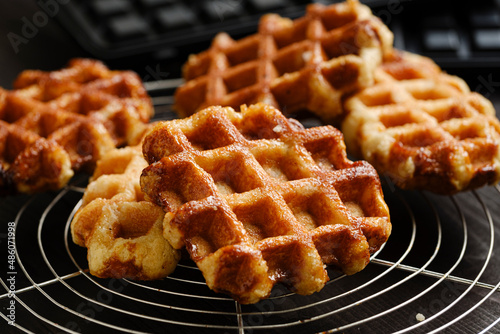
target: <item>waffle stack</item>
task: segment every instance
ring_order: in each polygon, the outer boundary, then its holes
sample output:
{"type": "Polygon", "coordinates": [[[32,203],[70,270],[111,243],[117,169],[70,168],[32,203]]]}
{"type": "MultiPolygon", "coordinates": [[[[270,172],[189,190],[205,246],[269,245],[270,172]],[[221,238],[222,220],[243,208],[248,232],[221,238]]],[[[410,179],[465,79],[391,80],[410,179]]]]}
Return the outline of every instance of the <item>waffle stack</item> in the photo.
{"type": "Polygon", "coordinates": [[[179,251],[173,249],[163,236],[162,225],[164,214],[161,208],[145,200],[139,184],[139,178],[142,171],[147,165],[142,155],[141,145],[128,147],[113,150],[100,160],[82,199],[81,207],[76,213],[71,223],[71,230],[73,241],[88,250],[87,255],[90,273],[100,278],[128,278],[138,280],[150,280],[164,278],[174,270],[180,257],[179,251]]]}
{"type": "Polygon", "coordinates": [[[150,99],[136,74],[126,71],[111,71],[100,62],[86,59],[75,59],[70,62],[67,68],[52,72],[32,71],[23,71],[15,81],[13,90],[0,89],[0,193],[19,192],[31,193],[40,191],[59,189],[69,180],[76,171],[92,171],[96,162],[107,152],[118,146],[138,143],[153,112],[150,99]]]}
{"type": "Polygon", "coordinates": [[[186,83],[175,92],[175,109],[181,117],[186,117],[205,107],[213,105],[231,106],[236,109],[242,104],[250,104],[262,102],[272,105],[289,115],[302,110],[307,110],[316,114],[327,122],[336,122],[342,114],[341,98],[346,94],[373,84],[373,70],[380,64],[382,57],[392,46],[393,36],[386,26],[372,14],[369,8],[355,0],[349,1],[325,7],[319,4],[308,5],[306,16],[293,21],[274,14],[264,15],[260,22],[257,34],[235,41],[223,32],[216,36],[210,49],[199,54],[190,56],[183,68],[183,75],[186,83]]]}
{"type": "Polygon", "coordinates": [[[331,126],[304,129],[299,123],[286,118],[271,105],[259,104],[247,107],[242,105],[240,113],[229,107],[210,107],[187,118],[159,123],[144,139],[143,152],[149,165],[141,174],[141,187],[147,199],[162,207],[166,213],[164,220],[164,236],[176,250],[185,247],[202,272],[210,288],[230,295],[241,303],[253,303],[268,296],[274,284],[281,282],[300,294],[310,294],[321,289],[328,279],[324,265],[335,265],[347,274],[355,273],[366,267],[371,255],[387,240],[391,229],[388,209],[384,201],[378,176],[370,165],[362,161],[354,162],[347,159],[342,134],[331,126]]]}
{"type": "Polygon", "coordinates": [[[424,189],[443,194],[452,194],[456,192],[496,183],[500,180],[500,125],[491,102],[480,95],[470,91],[463,79],[446,74],[430,59],[417,55],[395,50],[377,70],[375,76],[375,84],[362,90],[346,101],[345,105],[348,115],[344,121],[342,127],[348,149],[354,155],[368,161],[381,173],[388,175],[397,186],[406,189],[424,189]]]}

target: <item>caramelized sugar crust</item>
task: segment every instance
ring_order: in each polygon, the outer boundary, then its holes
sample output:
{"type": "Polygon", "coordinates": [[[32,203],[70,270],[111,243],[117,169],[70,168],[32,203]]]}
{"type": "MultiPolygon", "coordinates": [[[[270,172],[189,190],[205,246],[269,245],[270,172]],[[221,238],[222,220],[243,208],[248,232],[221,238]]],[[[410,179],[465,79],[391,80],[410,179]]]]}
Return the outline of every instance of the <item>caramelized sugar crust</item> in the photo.
{"type": "Polygon", "coordinates": [[[210,289],[229,294],[241,303],[254,303],[268,296],[275,283],[283,283],[298,294],[310,294],[321,289],[328,279],[324,264],[337,267],[349,275],[362,270],[368,263],[371,255],[388,239],[391,229],[388,209],[384,201],[379,179],[375,170],[366,161],[353,162],[347,159],[342,134],[331,126],[304,129],[298,122],[287,119],[274,107],[262,104],[241,107],[241,112],[236,112],[230,107],[210,107],[184,119],[161,122],[152,129],[144,139],[143,152],[149,166],[142,171],[141,186],[147,199],[163,208],[166,213],[163,224],[164,235],[176,250],[185,247],[202,272],[210,289]]]}
{"type": "Polygon", "coordinates": [[[381,173],[389,176],[395,184],[404,189],[423,189],[443,194],[449,194],[490,184],[496,184],[500,179],[500,125],[491,102],[477,93],[471,91],[462,79],[444,73],[436,64],[426,57],[395,50],[376,71],[375,84],[357,93],[346,101],[345,105],[348,115],[344,121],[342,127],[348,149],[353,155],[367,160],[381,173]]]}
{"type": "Polygon", "coordinates": [[[179,251],[173,249],[163,235],[163,221],[164,213],[161,208],[145,200],[139,184],[139,179],[142,169],[148,165],[142,156],[141,145],[136,146],[114,149],[98,162],[92,178],[83,196],[81,206],[75,215],[71,223],[71,230],[73,241],[77,244],[88,249],[87,256],[90,273],[95,276],[103,278],[127,278],[139,280],[150,280],[164,278],[174,270],[180,257],[179,251]]]}
{"type": "Polygon", "coordinates": [[[316,114],[327,122],[337,121],[342,112],[341,98],[346,94],[373,84],[373,70],[380,64],[382,57],[392,46],[393,35],[383,23],[373,15],[368,7],[354,0],[328,6],[317,4],[308,6],[306,15],[293,21],[274,14],[269,14],[262,17],[256,34],[236,41],[224,33],[218,33],[209,49],[199,54],[191,55],[183,68],[183,75],[186,83],[175,92],[175,108],[181,117],[189,116],[199,110],[212,105],[230,106],[236,109],[242,104],[251,104],[262,102],[272,105],[289,114],[303,110],[307,110],[316,114]]]}
{"type": "Polygon", "coordinates": [[[0,89],[0,193],[15,192],[33,193],[39,191],[60,189],[78,171],[92,171],[97,161],[116,146],[138,143],[153,112],[151,101],[138,76],[134,73],[127,71],[111,71],[102,62],[86,59],[73,59],[65,69],[49,72],[30,70],[22,72],[15,81],[13,90],[0,89]]]}

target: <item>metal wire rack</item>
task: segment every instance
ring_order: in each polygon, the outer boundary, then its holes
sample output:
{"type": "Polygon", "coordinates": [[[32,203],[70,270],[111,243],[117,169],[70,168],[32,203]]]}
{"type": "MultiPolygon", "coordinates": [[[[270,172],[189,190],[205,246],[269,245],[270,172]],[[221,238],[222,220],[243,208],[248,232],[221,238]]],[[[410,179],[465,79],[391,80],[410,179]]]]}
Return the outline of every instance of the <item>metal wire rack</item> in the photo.
{"type": "MultiPolygon", "coordinates": [[[[0,201],[0,252],[3,263],[0,267],[0,333],[18,333],[283,333],[289,331],[296,333],[435,333],[439,332],[462,333],[500,332],[500,245],[495,240],[500,234],[500,185],[492,186],[449,197],[423,192],[402,191],[384,181],[384,195],[391,211],[393,233],[385,246],[373,256],[371,262],[363,271],[352,276],[345,276],[329,268],[330,280],[323,290],[311,296],[298,296],[279,286],[275,287],[270,298],[253,305],[240,305],[230,298],[215,293],[208,289],[199,270],[189,259],[182,259],[172,276],[160,281],[147,282],[95,278],[87,272],[86,249],[77,246],[72,242],[69,230],[71,219],[78,207],[88,179],[81,174],[60,192],[26,196],[8,197],[0,201]]],[[[173,118],[171,89],[177,87],[178,79],[146,84],[153,97],[158,119],[173,118]]],[[[304,117],[303,122],[312,126],[319,121],[304,117]]]]}

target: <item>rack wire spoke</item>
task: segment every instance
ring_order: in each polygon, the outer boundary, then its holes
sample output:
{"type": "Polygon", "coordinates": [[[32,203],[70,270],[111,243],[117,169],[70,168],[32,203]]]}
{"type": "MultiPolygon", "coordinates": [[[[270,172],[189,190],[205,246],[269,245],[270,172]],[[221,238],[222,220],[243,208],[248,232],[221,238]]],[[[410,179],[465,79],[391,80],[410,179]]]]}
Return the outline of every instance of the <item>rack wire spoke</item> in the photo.
{"type": "MultiPolygon", "coordinates": [[[[480,271],[474,280],[474,284],[478,281],[483,274],[491,258],[493,252],[494,244],[494,237],[495,233],[493,220],[490,213],[489,209],[486,207],[484,202],[477,193],[476,191],[472,191],[475,197],[481,205],[483,209],[487,219],[489,225],[490,233],[490,240],[487,255],[485,262],[480,271]]],[[[500,282],[494,288],[479,301],[473,306],[446,324],[437,328],[430,333],[437,333],[445,328],[446,328],[459,321],[478,308],[500,287],[500,282]]],[[[466,291],[470,291],[474,285],[470,285],[466,291]]]]}

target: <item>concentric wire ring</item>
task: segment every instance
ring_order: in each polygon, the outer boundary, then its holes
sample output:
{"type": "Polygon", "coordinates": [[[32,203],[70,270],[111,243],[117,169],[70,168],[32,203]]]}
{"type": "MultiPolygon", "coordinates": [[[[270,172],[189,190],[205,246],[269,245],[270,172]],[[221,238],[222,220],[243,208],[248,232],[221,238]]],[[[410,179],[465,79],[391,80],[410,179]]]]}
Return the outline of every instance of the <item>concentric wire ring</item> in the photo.
{"type": "MultiPolygon", "coordinates": [[[[330,281],[320,292],[310,296],[297,296],[278,285],[269,299],[253,305],[240,305],[227,296],[214,293],[208,289],[199,270],[189,259],[183,259],[173,274],[164,280],[151,282],[99,279],[88,274],[85,249],[74,245],[69,229],[72,217],[78,208],[86,180],[80,180],[56,194],[42,194],[22,199],[21,204],[0,203],[0,212],[14,212],[7,219],[15,234],[15,270],[0,272],[0,282],[3,292],[0,296],[0,332],[45,333],[113,332],[140,333],[178,332],[187,333],[284,333],[291,330],[295,333],[331,332],[348,333],[368,332],[373,333],[434,333],[443,331],[500,332],[500,258],[500,246],[495,242],[500,232],[500,186],[492,186],[450,197],[439,196],[423,192],[408,192],[395,189],[389,184],[384,185],[384,193],[391,212],[393,232],[387,244],[373,256],[370,264],[362,272],[347,277],[329,268],[330,281]],[[15,321],[12,321],[11,305],[15,305],[15,321]]],[[[0,250],[7,262],[8,238],[1,238],[0,250]]],[[[3,226],[0,235],[8,236],[8,228],[3,226]]]]}

